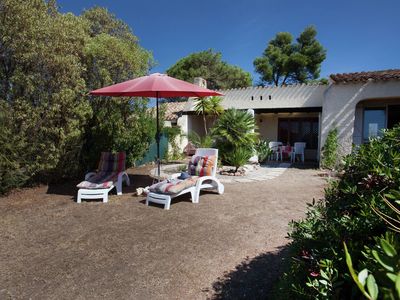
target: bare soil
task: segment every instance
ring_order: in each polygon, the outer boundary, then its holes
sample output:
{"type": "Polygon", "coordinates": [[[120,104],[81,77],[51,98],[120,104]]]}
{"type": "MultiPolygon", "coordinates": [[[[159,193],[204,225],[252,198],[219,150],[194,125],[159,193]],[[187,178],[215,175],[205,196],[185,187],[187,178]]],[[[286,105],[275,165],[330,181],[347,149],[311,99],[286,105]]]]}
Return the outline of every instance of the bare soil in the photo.
{"type": "Polygon", "coordinates": [[[322,197],[325,180],[319,175],[321,171],[306,169],[288,169],[283,175],[267,181],[225,185],[225,194],[202,193],[199,204],[192,204],[188,194],[174,200],[168,212],[157,205],[145,206],[144,197],[133,196],[136,187],[149,185],[151,181],[145,167],[129,171],[132,187],[126,187],[122,196],[112,195],[108,204],[95,201],[76,203],[76,182],[20,190],[0,199],[0,299],[207,299],[265,299],[272,285],[281,272],[282,261],[286,256],[288,221],[304,217],[307,202],[322,197]]]}

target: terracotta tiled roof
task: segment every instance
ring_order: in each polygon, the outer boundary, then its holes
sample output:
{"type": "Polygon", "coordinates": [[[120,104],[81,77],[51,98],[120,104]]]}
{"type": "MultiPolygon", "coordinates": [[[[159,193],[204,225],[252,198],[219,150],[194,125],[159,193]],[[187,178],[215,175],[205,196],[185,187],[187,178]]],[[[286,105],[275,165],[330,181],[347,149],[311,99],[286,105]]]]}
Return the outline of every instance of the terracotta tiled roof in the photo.
{"type": "Polygon", "coordinates": [[[186,102],[168,102],[163,104],[166,111],[165,112],[165,120],[170,121],[172,121],[178,119],[181,112],[183,111],[186,104],[186,102]]]}
{"type": "Polygon", "coordinates": [[[400,80],[400,69],[392,69],[388,70],[363,72],[362,72],[335,74],[330,75],[330,77],[335,83],[358,82],[365,82],[369,80],[377,80],[381,81],[392,80],[400,80]]]}

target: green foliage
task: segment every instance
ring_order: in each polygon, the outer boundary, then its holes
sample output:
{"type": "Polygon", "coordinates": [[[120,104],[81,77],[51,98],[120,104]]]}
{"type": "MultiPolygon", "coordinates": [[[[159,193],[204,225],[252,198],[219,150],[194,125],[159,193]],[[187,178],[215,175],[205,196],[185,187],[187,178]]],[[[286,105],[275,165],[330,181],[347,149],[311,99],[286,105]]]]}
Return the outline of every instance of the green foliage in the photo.
{"type": "Polygon", "coordinates": [[[237,147],[230,151],[228,156],[226,156],[226,162],[230,165],[235,167],[235,172],[242,166],[247,163],[250,158],[253,155],[252,150],[244,147],[237,147]]]}
{"type": "Polygon", "coordinates": [[[392,274],[386,275],[381,273],[388,273],[399,274],[398,263],[398,258],[394,258],[391,263],[387,264],[387,255],[395,255],[400,252],[399,245],[394,239],[386,238],[384,243],[380,237],[388,231],[386,221],[379,216],[383,214],[389,220],[399,220],[397,212],[391,208],[396,207],[398,199],[400,180],[400,126],[385,132],[382,138],[371,139],[369,143],[363,145],[355,152],[345,158],[343,173],[339,179],[331,182],[325,193],[325,199],[310,204],[305,219],[291,223],[291,231],[289,236],[292,240],[290,248],[293,259],[290,263],[289,268],[282,280],[289,291],[288,298],[313,299],[317,297],[323,298],[321,292],[326,293],[325,299],[340,299],[361,298],[362,289],[354,283],[355,277],[361,282],[366,292],[372,298],[377,297],[383,299],[397,299],[388,297],[389,290],[393,292],[394,285],[387,280],[395,279],[392,274]],[[320,284],[323,279],[321,263],[327,260],[331,261],[332,274],[339,274],[332,277],[332,281],[329,285],[324,284],[324,290],[316,289],[315,278],[320,284]],[[348,270],[350,265],[354,269],[365,270],[360,275],[348,270]],[[345,240],[348,250],[352,257],[344,255],[343,246],[345,240]],[[392,272],[383,266],[382,262],[391,268],[392,272]],[[388,205],[383,199],[387,199],[392,206],[388,205]]]}
{"type": "Polygon", "coordinates": [[[261,164],[263,162],[269,157],[273,154],[273,150],[269,147],[269,145],[268,141],[263,140],[259,140],[257,144],[255,145],[255,149],[258,156],[258,160],[261,164]]]}
{"type": "Polygon", "coordinates": [[[25,172],[26,158],[21,150],[25,147],[24,142],[18,135],[14,135],[9,125],[11,124],[12,118],[9,105],[0,100],[0,144],[2,145],[0,148],[0,194],[3,194],[12,188],[23,186],[29,178],[25,172]]]}
{"type": "Polygon", "coordinates": [[[256,70],[261,76],[262,83],[276,84],[276,86],[291,83],[304,83],[310,80],[314,80],[319,77],[321,64],[326,59],[326,51],[320,43],[316,40],[317,30],[312,26],[308,26],[300,35],[294,44],[292,34],[285,32],[280,32],[269,43],[262,56],[254,60],[254,65],[256,70]]]}
{"type": "Polygon", "coordinates": [[[188,135],[188,140],[197,148],[210,148],[213,146],[214,142],[212,135],[208,134],[209,135],[201,136],[196,133],[197,132],[191,131],[188,135]]]}
{"type": "Polygon", "coordinates": [[[339,273],[338,275],[338,270],[333,267],[333,262],[328,259],[322,259],[318,266],[320,274],[314,273],[312,278],[308,278],[307,286],[313,288],[316,292],[315,299],[326,299],[332,297],[332,292],[335,286],[339,286],[338,281],[339,273]]]}
{"type": "Polygon", "coordinates": [[[330,130],[328,134],[326,139],[325,144],[322,150],[322,155],[321,166],[324,168],[330,169],[332,170],[337,168],[338,166],[338,146],[339,148],[338,139],[338,132],[337,128],[333,128],[335,129],[330,130]]]}
{"type": "Polygon", "coordinates": [[[154,139],[156,132],[156,123],[152,114],[147,107],[147,100],[140,100],[138,99],[130,101],[124,98],[114,98],[106,99],[98,97],[93,97],[91,104],[93,108],[93,117],[89,120],[87,124],[81,164],[88,170],[92,169],[98,164],[99,154],[102,151],[110,151],[114,152],[123,151],[127,152],[127,165],[130,166],[137,160],[143,157],[150,144],[154,139]]]}
{"type": "Polygon", "coordinates": [[[18,136],[22,149],[14,149],[18,153],[22,153],[26,159],[23,163],[18,157],[12,164],[23,167],[23,173],[29,178],[50,178],[66,176],[77,171],[78,164],[71,164],[70,161],[76,161],[80,154],[80,146],[82,142],[83,123],[86,118],[90,117],[91,112],[87,99],[83,98],[85,83],[81,75],[84,69],[80,59],[83,54],[83,46],[86,39],[84,22],[71,14],[59,14],[51,5],[41,1],[22,1],[4,0],[2,4],[0,13],[2,42],[0,46],[0,75],[1,81],[0,98],[7,103],[12,116],[8,128],[12,134],[18,136]]]}
{"type": "Polygon", "coordinates": [[[347,248],[346,244],[344,244],[347,265],[352,278],[363,295],[368,299],[377,299],[380,294],[382,299],[400,299],[400,235],[392,232],[387,232],[385,235],[375,239],[375,243],[372,247],[366,245],[362,253],[365,256],[357,263],[365,268],[357,274],[353,266],[351,256],[347,248]]]}
{"type": "MultiPolygon", "coordinates": [[[[147,109],[148,100],[142,99],[129,100],[129,98],[92,97],[90,102],[93,114],[86,124],[85,131],[85,140],[81,162],[82,166],[87,170],[96,166],[100,151],[127,151],[127,165],[131,165],[143,156],[154,138],[156,131],[156,125],[152,112],[147,109]]],[[[84,12],[82,17],[88,25],[90,37],[84,47],[84,60],[86,67],[84,78],[89,90],[95,89],[143,75],[147,72],[151,64],[151,55],[137,43],[137,38],[132,34],[131,30],[127,25],[110,14],[103,8],[96,7],[84,12]]]]}
{"type": "Polygon", "coordinates": [[[222,99],[223,98],[219,97],[214,96],[212,97],[202,97],[198,98],[195,102],[194,110],[195,110],[197,114],[202,115],[203,119],[204,130],[206,137],[208,134],[206,119],[206,115],[213,115],[217,116],[221,114],[224,110],[220,103],[221,103],[222,99]]]}
{"type": "Polygon", "coordinates": [[[137,39],[126,24],[109,14],[105,9],[97,8],[85,12],[83,16],[76,16],[70,13],[64,14],[58,13],[56,1],[29,1],[3,0],[0,5],[0,104],[5,110],[0,123],[0,130],[6,146],[0,151],[1,176],[0,181],[2,192],[29,182],[57,180],[61,178],[74,176],[93,165],[98,160],[100,151],[115,150],[127,151],[129,162],[141,156],[154,135],[153,116],[147,112],[145,99],[135,103],[120,99],[92,99],[87,96],[89,90],[147,73],[152,61],[150,54],[139,46],[137,39]]]}
{"type": "Polygon", "coordinates": [[[257,134],[254,132],[256,128],[254,118],[248,112],[234,109],[228,109],[219,118],[212,129],[212,134],[215,140],[216,147],[219,149],[221,158],[223,162],[229,162],[232,155],[238,155],[245,153],[245,150],[249,150],[246,153],[253,151],[257,138],[257,134]]]}
{"type": "Polygon", "coordinates": [[[130,44],[136,44],[138,41],[137,37],[133,34],[131,28],[125,23],[121,20],[117,19],[115,15],[110,13],[107,9],[99,6],[94,6],[94,7],[84,11],[81,17],[88,22],[89,26],[88,30],[91,37],[95,37],[103,34],[115,37],[120,40],[131,42],[130,44]]]}
{"type": "Polygon", "coordinates": [[[164,127],[162,132],[168,136],[168,141],[171,146],[171,150],[167,154],[167,160],[178,160],[182,158],[183,154],[179,146],[179,142],[182,132],[180,127],[176,126],[172,127],[164,127]]]}
{"type": "Polygon", "coordinates": [[[207,80],[208,89],[224,89],[246,87],[253,85],[250,73],[245,71],[238,67],[230,65],[226,62],[222,61],[221,53],[209,50],[193,53],[181,59],[166,71],[168,75],[176,78],[190,82],[193,82],[195,77],[201,77],[207,80]]]}

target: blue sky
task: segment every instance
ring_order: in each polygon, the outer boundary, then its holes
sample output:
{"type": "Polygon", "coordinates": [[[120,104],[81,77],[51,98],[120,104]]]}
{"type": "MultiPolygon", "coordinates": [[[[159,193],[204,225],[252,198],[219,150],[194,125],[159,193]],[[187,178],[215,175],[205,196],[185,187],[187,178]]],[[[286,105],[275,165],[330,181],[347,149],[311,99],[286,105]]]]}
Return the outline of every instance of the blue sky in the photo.
{"type": "Polygon", "coordinates": [[[181,58],[191,53],[211,48],[222,53],[223,59],[231,64],[239,66],[252,74],[254,82],[259,78],[253,67],[253,60],[263,52],[269,40],[273,38],[278,31],[290,31],[295,37],[308,25],[316,26],[318,33],[317,38],[327,50],[327,57],[322,66],[321,77],[334,73],[400,68],[400,1],[396,0],[349,0],[345,1],[287,0],[272,1],[250,0],[245,1],[211,0],[192,1],[188,0],[129,1],[117,0],[58,0],[62,12],[72,12],[79,15],[83,10],[96,5],[104,7],[131,26],[141,45],[152,52],[158,65],[150,72],[163,72],[181,58]]]}

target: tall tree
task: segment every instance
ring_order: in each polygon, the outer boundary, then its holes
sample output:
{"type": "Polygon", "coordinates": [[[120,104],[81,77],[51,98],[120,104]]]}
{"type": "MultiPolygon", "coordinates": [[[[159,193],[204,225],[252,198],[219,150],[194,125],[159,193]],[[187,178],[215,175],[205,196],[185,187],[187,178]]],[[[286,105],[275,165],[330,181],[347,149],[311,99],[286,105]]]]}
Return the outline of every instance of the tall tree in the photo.
{"type": "Polygon", "coordinates": [[[316,38],[317,32],[314,26],[308,26],[299,36],[294,44],[292,35],[287,32],[280,32],[269,43],[262,56],[255,59],[254,64],[256,71],[260,74],[261,84],[267,84],[282,85],[294,83],[304,83],[308,81],[317,79],[320,74],[321,63],[326,59],[326,51],[316,38]]]}
{"type": "MultiPolygon", "coordinates": [[[[147,73],[152,63],[152,55],[138,44],[138,40],[128,25],[118,19],[103,8],[95,7],[84,12],[82,17],[88,22],[90,36],[84,48],[84,58],[86,69],[84,76],[87,87],[91,90],[141,76],[147,73]]],[[[93,97],[90,102],[93,112],[93,116],[88,122],[86,128],[83,163],[88,167],[93,166],[98,159],[99,152],[104,150],[121,151],[127,151],[127,161],[130,166],[144,154],[155,135],[155,125],[152,114],[147,110],[147,99],[136,99],[132,102],[127,98],[118,98],[93,97]]]]}
{"type": "Polygon", "coordinates": [[[191,54],[179,60],[176,64],[172,66],[166,71],[168,75],[185,81],[192,82],[195,77],[201,77],[207,80],[208,88],[215,89],[226,89],[252,86],[252,81],[250,73],[243,70],[237,66],[230,65],[226,62],[222,60],[221,52],[215,52],[211,49],[191,54]]]}
{"type": "Polygon", "coordinates": [[[83,16],[76,16],[70,13],[60,14],[55,0],[0,0],[0,187],[0,194],[12,187],[22,185],[27,181],[35,181],[56,180],[62,177],[76,175],[88,166],[82,164],[82,157],[93,155],[97,161],[100,150],[126,150],[130,163],[142,156],[147,146],[154,137],[155,131],[154,118],[148,110],[144,99],[140,101],[130,101],[126,99],[107,99],[91,98],[86,95],[89,90],[147,73],[152,61],[151,53],[140,47],[137,39],[127,25],[110,14],[105,9],[97,8],[85,12],[83,16]]]}
{"type": "Polygon", "coordinates": [[[91,112],[87,101],[82,97],[85,91],[85,83],[81,76],[83,69],[81,61],[83,47],[86,37],[85,23],[77,17],[71,14],[59,14],[53,0],[49,2],[33,0],[22,1],[10,0],[3,0],[0,5],[0,79],[2,88],[0,88],[0,99],[8,104],[8,111],[11,115],[9,126],[11,134],[18,137],[19,143],[14,145],[13,151],[22,155],[14,164],[23,169],[28,178],[32,177],[51,178],[55,173],[59,176],[66,174],[73,174],[78,165],[69,162],[75,161],[79,154],[84,120],[89,116],[91,112]]]}

